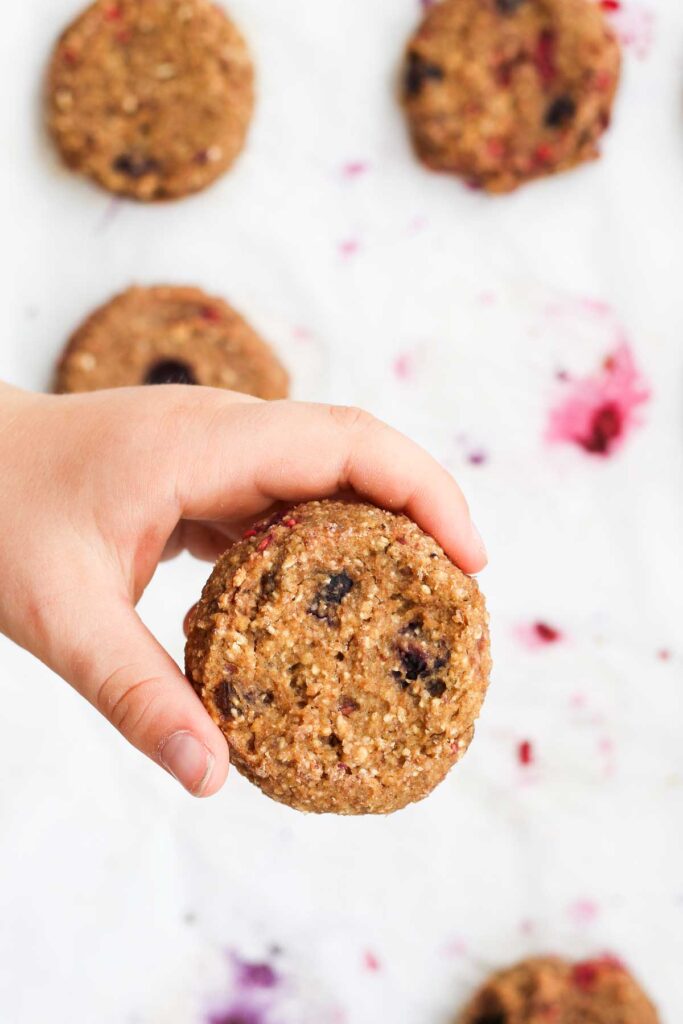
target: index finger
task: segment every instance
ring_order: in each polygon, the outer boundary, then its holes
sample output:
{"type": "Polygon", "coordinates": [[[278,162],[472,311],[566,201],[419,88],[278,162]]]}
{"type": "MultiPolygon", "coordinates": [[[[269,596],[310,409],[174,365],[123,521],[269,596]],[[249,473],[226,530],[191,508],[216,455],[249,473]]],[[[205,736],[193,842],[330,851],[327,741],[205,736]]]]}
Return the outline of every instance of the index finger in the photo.
{"type": "Polygon", "coordinates": [[[199,416],[196,426],[201,431],[204,459],[181,460],[178,483],[183,518],[208,520],[258,516],[275,501],[296,502],[327,497],[350,491],[389,511],[405,513],[438,541],[451,559],[466,572],[478,572],[487,562],[484,545],[472,522],[466,501],[456,481],[431,455],[404,435],[360,409],[295,402],[228,404],[207,416],[199,416]]]}

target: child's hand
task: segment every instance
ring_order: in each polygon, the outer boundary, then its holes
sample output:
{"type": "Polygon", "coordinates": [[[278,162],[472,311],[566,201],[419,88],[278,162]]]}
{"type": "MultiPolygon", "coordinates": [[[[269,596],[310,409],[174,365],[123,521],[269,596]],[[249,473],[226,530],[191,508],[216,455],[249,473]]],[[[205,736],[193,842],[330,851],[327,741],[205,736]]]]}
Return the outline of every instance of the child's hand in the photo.
{"type": "Polygon", "coordinates": [[[275,502],[295,502],[351,491],[389,510],[404,511],[439,541],[451,558],[467,572],[480,571],[487,559],[457,484],[430,456],[392,429],[358,410],[287,402],[267,403],[222,391],[185,387],[128,389],[65,397],[30,395],[0,384],[0,630],[58,672],[111,721],[131,743],[174,775],[193,795],[214,794],[225,781],[229,760],[227,744],[178,667],[144,627],[134,609],[161,559],[185,549],[213,561],[250,520],[266,512],[275,502]]]}

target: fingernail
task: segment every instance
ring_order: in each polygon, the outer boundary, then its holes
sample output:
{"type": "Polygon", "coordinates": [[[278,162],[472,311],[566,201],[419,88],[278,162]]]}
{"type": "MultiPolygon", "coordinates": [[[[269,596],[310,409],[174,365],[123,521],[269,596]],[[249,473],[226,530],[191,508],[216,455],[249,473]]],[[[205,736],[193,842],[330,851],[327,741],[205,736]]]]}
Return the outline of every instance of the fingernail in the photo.
{"type": "Polygon", "coordinates": [[[474,539],[484,559],[488,562],[488,555],[486,547],[479,531],[474,522],[471,522],[471,528],[474,539]]]}
{"type": "Polygon", "coordinates": [[[161,748],[159,754],[160,761],[164,768],[194,796],[201,796],[205,790],[211,776],[215,759],[210,750],[190,732],[183,731],[170,735],[161,748]]]}

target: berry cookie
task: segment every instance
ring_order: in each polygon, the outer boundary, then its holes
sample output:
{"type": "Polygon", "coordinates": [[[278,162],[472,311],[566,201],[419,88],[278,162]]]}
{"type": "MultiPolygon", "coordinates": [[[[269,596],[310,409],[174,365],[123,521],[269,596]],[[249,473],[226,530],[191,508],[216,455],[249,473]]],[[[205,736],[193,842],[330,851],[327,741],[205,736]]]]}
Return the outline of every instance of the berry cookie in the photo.
{"type": "Polygon", "coordinates": [[[219,559],[192,617],[185,658],[188,677],[228,740],[234,765],[270,797],[303,811],[345,814],[389,813],[427,796],[467,750],[488,684],[490,661],[486,608],[476,583],[454,566],[437,544],[408,519],[366,505],[328,501],[307,503],[261,524],[219,559]]]}
{"type": "Polygon", "coordinates": [[[202,0],[97,0],[64,32],[55,49],[48,75],[48,123],[66,165],[89,176],[109,190],[141,201],[178,198],[205,188],[229,168],[243,147],[253,107],[253,69],[246,45],[238,30],[216,4],[202,0]]]}
{"type": "Polygon", "coordinates": [[[613,957],[602,957],[593,960],[572,964],[557,958],[530,959],[493,975],[475,995],[458,1020],[458,1024],[568,1024],[659,1024],[659,1018],[653,1005],[623,965],[613,957]]]}
{"type": "Polygon", "coordinates": [[[442,0],[429,9],[408,47],[403,77],[403,100],[417,156],[431,169],[459,174],[472,186],[494,193],[508,192],[530,180],[562,171],[599,156],[598,141],[608,125],[620,73],[620,49],[596,0],[442,0]]]}
{"type": "Polygon", "coordinates": [[[94,312],[72,337],[58,366],[55,390],[61,394],[147,384],[195,384],[229,389],[265,399],[287,398],[289,381],[288,374],[272,350],[226,302],[189,287],[159,286],[150,288],[132,287],[94,312]]]}

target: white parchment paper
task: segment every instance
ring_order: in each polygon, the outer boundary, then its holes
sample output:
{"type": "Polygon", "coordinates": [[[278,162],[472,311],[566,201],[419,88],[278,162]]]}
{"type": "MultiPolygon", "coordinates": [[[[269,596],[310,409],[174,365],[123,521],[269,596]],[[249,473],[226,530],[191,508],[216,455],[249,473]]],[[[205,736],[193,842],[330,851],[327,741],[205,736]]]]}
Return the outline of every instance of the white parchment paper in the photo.
{"type": "MultiPolygon", "coordinates": [[[[609,949],[633,966],[671,1024],[683,1018],[683,875],[682,554],[683,361],[681,263],[683,159],[683,9],[678,0],[627,0],[615,17],[627,53],[623,86],[602,162],[503,198],[487,198],[421,169],[410,152],[394,89],[399,54],[420,12],[416,0],[232,0],[231,9],[251,43],[259,73],[259,104],[248,149],[232,174],[196,199],[152,208],[117,202],[61,169],[41,129],[40,80],[53,40],[79,6],[71,0],[7,1],[0,35],[2,324],[0,330],[0,378],[34,390],[44,388],[66,336],[92,307],[132,281],[194,283],[228,297],[273,343],[294,372],[297,398],[363,404],[420,440],[454,471],[467,491],[492,558],[481,582],[490,603],[496,668],[474,745],[464,761],[430,800],[388,819],[307,818],[271,803],[235,774],[219,797],[197,804],[131,749],[71,691],[26,654],[0,640],[0,1020],[5,1024],[201,1024],[209,1020],[255,1024],[445,1024],[487,970],[530,953],[550,950],[578,958],[609,949]],[[570,399],[577,380],[598,381],[613,353],[627,353],[649,398],[638,405],[623,444],[608,459],[547,437],[552,410],[570,399]],[[270,964],[276,974],[246,986],[244,962],[270,964]],[[561,633],[556,642],[538,642],[538,621],[561,633]],[[532,764],[520,764],[521,743],[528,743],[532,764]]],[[[182,618],[207,576],[207,568],[184,558],[161,569],[141,604],[144,618],[178,659],[182,658],[182,618]]]]}

